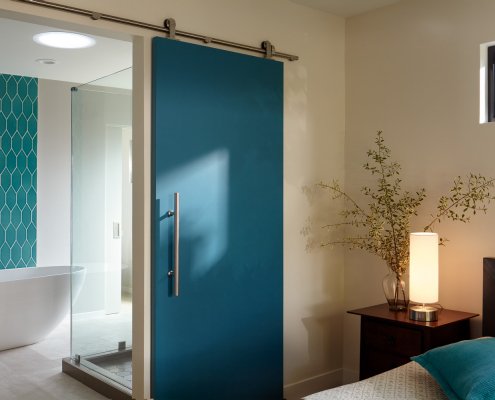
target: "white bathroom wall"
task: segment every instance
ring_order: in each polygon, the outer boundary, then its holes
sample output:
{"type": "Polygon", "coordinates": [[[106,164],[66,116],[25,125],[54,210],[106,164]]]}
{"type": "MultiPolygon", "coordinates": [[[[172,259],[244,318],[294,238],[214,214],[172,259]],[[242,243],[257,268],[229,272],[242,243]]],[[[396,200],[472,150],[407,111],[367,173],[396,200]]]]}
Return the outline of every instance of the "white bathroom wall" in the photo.
{"type": "Polygon", "coordinates": [[[38,210],[37,241],[37,266],[70,265],[70,209],[71,191],[70,187],[71,171],[71,144],[70,140],[71,114],[71,88],[73,84],[66,82],[40,79],[38,85],[38,143],[37,206],[38,210]]]}
{"type": "Polygon", "coordinates": [[[117,126],[107,126],[104,139],[105,153],[105,169],[104,173],[105,179],[105,197],[104,212],[105,216],[104,227],[105,254],[104,258],[105,264],[105,314],[112,314],[120,312],[121,305],[122,260],[122,236],[121,236],[122,224],[122,128],[117,126]]]}

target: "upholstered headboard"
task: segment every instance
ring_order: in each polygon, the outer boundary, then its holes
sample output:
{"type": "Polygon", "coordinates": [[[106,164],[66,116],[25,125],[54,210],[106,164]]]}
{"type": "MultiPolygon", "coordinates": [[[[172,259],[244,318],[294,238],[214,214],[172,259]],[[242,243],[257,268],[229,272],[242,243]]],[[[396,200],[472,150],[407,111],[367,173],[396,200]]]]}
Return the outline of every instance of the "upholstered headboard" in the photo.
{"type": "Polygon", "coordinates": [[[487,257],[483,259],[483,300],[482,323],[482,336],[495,336],[495,258],[487,257]]]}

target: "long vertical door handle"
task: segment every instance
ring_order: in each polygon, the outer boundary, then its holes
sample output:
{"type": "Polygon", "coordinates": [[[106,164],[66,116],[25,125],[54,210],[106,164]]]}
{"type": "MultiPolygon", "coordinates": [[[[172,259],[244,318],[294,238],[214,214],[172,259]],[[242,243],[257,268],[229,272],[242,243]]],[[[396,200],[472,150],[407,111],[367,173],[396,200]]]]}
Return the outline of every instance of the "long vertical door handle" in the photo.
{"type": "Polygon", "coordinates": [[[177,191],[174,195],[174,211],[168,211],[168,216],[174,216],[174,257],[173,270],[168,272],[168,276],[174,278],[173,291],[173,295],[178,298],[180,291],[180,266],[179,262],[180,258],[179,250],[180,236],[180,196],[177,191]]]}

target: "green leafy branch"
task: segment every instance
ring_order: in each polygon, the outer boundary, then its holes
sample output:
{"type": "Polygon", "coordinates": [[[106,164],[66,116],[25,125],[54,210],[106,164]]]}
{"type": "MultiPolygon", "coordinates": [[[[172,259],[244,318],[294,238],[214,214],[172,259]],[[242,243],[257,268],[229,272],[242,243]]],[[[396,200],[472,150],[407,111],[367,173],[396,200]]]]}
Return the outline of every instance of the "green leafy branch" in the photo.
{"type": "MultiPolygon", "coordinates": [[[[417,210],[427,195],[425,189],[421,188],[413,193],[402,190],[400,175],[401,166],[396,162],[390,160],[391,151],[385,144],[382,131],[378,131],[375,141],[376,149],[368,150],[367,155],[370,160],[362,167],[377,177],[376,188],[365,186],[360,190],[368,200],[367,207],[363,207],[341,188],[337,180],[330,184],[321,182],[316,185],[330,192],[332,199],[343,199],[347,207],[339,213],[343,221],[323,226],[327,229],[343,226],[347,226],[357,231],[354,235],[321,243],[321,246],[336,245],[343,245],[351,249],[358,248],[374,254],[385,260],[389,268],[399,276],[406,271],[409,260],[409,243],[410,221],[412,216],[417,216],[417,210]]],[[[489,191],[494,187],[495,179],[470,173],[466,179],[457,176],[448,195],[440,197],[436,212],[432,215],[432,220],[423,230],[432,231],[433,227],[443,219],[467,223],[478,212],[486,213],[490,202],[495,198],[489,191]]],[[[444,244],[447,239],[441,238],[439,244],[444,244]]]]}
{"type": "Polygon", "coordinates": [[[460,175],[454,179],[454,185],[450,191],[450,196],[441,196],[437,209],[437,213],[431,215],[433,219],[428,225],[424,227],[424,231],[432,231],[433,227],[436,223],[440,223],[443,217],[456,221],[467,223],[471,221],[471,216],[479,212],[487,213],[488,205],[495,197],[491,195],[490,189],[494,187],[495,178],[487,178],[481,175],[476,175],[471,173],[465,181],[460,175]]]}

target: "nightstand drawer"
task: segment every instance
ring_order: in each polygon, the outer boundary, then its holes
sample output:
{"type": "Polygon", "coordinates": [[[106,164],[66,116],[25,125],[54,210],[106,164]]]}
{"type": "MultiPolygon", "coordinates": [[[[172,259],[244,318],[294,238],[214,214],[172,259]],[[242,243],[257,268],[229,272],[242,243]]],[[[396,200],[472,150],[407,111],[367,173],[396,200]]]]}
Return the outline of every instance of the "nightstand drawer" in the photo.
{"type": "Polygon", "coordinates": [[[438,321],[428,323],[409,320],[408,313],[390,311],[387,303],[374,306],[350,311],[349,313],[361,316],[360,380],[409,362],[410,357],[420,354],[432,348],[465,339],[469,337],[469,319],[478,315],[476,314],[444,309],[439,315],[438,321]]]}
{"type": "Polygon", "coordinates": [[[413,329],[409,329],[397,326],[380,323],[364,318],[362,321],[362,332],[366,332],[362,339],[362,344],[368,348],[407,357],[414,356],[420,354],[422,349],[422,335],[420,331],[413,329]]]}

